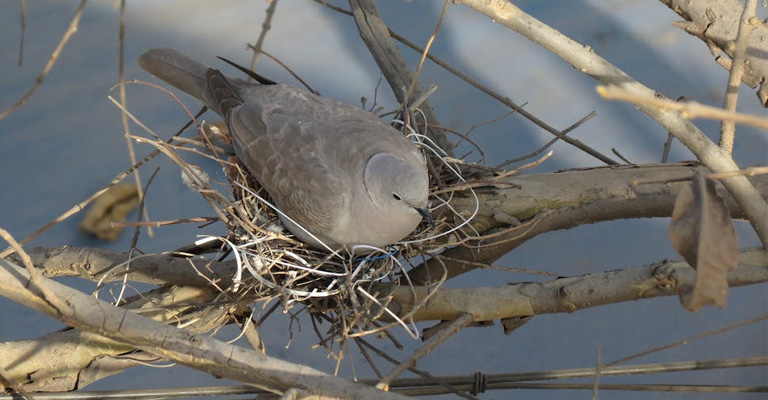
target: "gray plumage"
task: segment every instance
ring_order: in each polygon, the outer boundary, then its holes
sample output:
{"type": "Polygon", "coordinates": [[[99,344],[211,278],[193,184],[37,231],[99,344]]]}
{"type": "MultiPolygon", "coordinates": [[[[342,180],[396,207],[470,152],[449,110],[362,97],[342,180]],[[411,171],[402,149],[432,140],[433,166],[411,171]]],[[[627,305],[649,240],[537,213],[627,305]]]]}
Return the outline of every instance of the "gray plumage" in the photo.
{"type": "Polygon", "coordinates": [[[299,239],[315,247],[324,248],[320,242],[335,250],[363,245],[381,247],[399,241],[415,229],[423,216],[427,218],[428,176],[423,155],[407,138],[374,115],[358,108],[284,84],[262,85],[228,77],[172,49],[153,49],[139,56],[138,64],[153,75],[197,98],[210,109],[221,115],[228,124],[237,156],[271,196],[276,206],[296,223],[281,216],[283,223],[299,239]]]}

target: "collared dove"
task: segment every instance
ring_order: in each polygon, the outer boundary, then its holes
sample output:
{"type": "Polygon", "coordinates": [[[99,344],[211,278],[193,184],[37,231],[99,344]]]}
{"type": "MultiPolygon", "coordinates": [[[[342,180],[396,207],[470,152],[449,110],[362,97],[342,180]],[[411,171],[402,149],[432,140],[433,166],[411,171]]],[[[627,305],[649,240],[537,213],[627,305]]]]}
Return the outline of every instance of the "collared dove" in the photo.
{"type": "Polygon", "coordinates": [[[230,130],[236,155],[269,194],[275,204],[285,215],[280,214],[281,222],[299,239],[315,247],[333,250],[363,248],[367,246],[383,247],[401,240],[415,229],[423,217],[431,221],[427,207],[428,177],[424,156],[409,139],[374,115],[361,109],[284,84],[257,84],[229,77],[172,49],[159,48],[150,50],[140,56],[137,62],[144,70],[191,95],[224,118],[230,130]]]}

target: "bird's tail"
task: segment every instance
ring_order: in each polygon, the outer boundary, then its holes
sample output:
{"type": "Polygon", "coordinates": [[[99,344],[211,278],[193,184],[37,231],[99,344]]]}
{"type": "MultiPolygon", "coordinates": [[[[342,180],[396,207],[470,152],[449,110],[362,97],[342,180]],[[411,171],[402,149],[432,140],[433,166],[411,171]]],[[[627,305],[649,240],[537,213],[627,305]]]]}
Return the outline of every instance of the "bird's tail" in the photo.
{"type": "Polygon", "coordinates": [[[206,80],[206,72],[209,67],[188,57],[184,54],[178,51],[167,48],[156,48],[148,51],[139,56],[138,61],[139,66],[156,77],[170,84],[203,102],[207,106],[211,108],[212,104],[208,104],[210,98],[206,95],[208,90],[206,80]]]}

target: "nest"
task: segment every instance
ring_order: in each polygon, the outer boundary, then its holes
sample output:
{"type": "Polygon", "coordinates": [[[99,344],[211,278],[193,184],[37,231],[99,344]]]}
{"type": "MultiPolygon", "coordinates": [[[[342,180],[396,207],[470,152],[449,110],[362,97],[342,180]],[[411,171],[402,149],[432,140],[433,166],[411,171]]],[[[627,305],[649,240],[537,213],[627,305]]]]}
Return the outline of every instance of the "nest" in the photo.
{"type": "MultiPolygon", "coordinates": [[[[430,194],[430,205],[436,224],[434,228],[424,220],[411,235],[384,249],[377,249],[364,256],[354,256],[345,252],[330,253],[316,250],[293,239],[288,231],[282,228],[278,215],[267,194],[250,176],[244,166],[233,156],[227,156],[224,149],[229,141],[225,126],[202,124],[198,143],[184,140],[205,150],[197,152],[217,161],[226,175],[227,183],[211,184],[199,168],[186,162],[174,152],[179,148],[157,142],[153,143],[179,166],[188,185],[204,197],[227,226],[229,234],[225,236],[204,236],[196,245],[210,244],[228,250],[233,254],[238,266],[230,288],[222,288],[235,303],[268,303],[276,299],[286,312],[298,306],[310,313],[314,320],[330,321],[330,327],[323,333],[315,329],[322,343],[380,332],[394,326],[402,326],[413,338],[419,338],[419,333],[408,314],[400,315],[389,309],[389,291],[399,286],[411,284],[405,271],[428,259],[461,237],[470,220],[452,211],[448,203],[453,193],[445,188],[463,181],[456,160],[450,158],[424,135],[397,119],[393,123],[421,147],[427,157],[430,171],[430,194]]],[[[432,294],[444,278],[432,284],[432,294]]]]}

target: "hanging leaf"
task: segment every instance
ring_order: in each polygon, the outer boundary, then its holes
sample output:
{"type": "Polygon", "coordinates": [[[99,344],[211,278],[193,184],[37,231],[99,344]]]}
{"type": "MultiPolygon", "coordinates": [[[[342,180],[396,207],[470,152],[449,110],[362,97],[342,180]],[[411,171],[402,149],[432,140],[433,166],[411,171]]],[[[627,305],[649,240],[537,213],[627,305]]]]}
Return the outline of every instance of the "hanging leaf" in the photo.
{"type": "Polygon", "coordinates": [[[680,295],[683,306],[690,311],[695,311],[705,305],[715,305],[721,308],[726,306],[728,292],[727,273],[738,265],[739,254],[737,236],[728,210],[723,200],[716,191],[714,181],[705,177],[701,170],[694,178],[691,184],[682,188],[677,197],[668,232],[669,239],[677,251],[696,271],[696,280],[693,287],[683,287],[680,295]]]}

